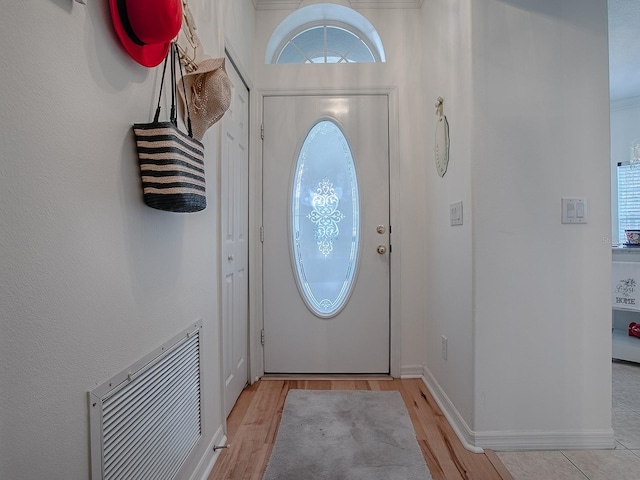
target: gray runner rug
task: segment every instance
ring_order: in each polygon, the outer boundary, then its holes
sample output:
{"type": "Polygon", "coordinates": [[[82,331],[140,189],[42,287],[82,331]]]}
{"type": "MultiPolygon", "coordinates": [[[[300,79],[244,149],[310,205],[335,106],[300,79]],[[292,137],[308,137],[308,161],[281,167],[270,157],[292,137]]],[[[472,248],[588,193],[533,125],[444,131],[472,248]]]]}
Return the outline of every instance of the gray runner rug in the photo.
{"type": "Polygon", "coordinates": [[[275,443],[263,480],[431,480],[431,476],[417,441],[413,427],[401,394],[396,391],[333,391],[289,390],[275,443]]]}

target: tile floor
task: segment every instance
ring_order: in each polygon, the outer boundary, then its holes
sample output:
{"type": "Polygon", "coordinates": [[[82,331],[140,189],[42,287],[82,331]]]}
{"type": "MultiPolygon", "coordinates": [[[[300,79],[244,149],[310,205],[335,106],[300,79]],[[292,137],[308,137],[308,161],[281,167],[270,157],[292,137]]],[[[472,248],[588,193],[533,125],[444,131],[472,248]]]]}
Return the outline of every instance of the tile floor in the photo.
{"type": "Polygon", "coordinates": [[[613,361],[612,390],[612,421],[617,445],[615,450],[545,451],[513,452],[495,452],[516,480],[640,480],[640,364],[618,361],[613,361]]]}

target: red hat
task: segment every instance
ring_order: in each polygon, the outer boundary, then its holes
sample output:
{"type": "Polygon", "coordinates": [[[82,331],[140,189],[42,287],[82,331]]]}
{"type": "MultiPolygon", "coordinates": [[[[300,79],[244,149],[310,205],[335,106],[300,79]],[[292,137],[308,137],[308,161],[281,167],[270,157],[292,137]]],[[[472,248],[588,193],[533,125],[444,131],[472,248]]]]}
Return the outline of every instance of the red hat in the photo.
{"type": "Polygon", "coordinates": [[[182,23],[182,0],[109,0],[113,25],[116,32],[128,54],[136,61],[146,67],[154,67],[160,64],[167,54],[171,42],[179,33],[182,23]]]}

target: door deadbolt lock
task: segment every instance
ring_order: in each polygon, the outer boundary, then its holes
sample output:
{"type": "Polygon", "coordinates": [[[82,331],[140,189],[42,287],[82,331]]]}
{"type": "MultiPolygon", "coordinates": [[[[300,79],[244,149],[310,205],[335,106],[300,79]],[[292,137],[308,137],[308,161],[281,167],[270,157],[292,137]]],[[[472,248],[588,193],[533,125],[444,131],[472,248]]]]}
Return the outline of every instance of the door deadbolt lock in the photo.
{"type": "Polygon", "coordinates": [[[386,246],[382,245],[379,245],[377,248],[377,253],[383,255],[381,254],[385,254],[387,250],[386,246]]]}
{"type": "Polygon", "coordinates": [[[383,225],[378,225],[376,229],[377,233],[380,234],[384,234],[386,230],[385,226],[383,225]]]}

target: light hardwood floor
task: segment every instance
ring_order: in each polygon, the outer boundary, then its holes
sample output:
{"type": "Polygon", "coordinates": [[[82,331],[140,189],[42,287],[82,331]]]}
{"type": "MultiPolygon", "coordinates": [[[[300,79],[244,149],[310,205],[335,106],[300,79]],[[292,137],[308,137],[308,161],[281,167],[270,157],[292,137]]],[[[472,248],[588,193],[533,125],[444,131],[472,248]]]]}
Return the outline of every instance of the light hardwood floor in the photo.
{"type": "Polygon", "coordinates": [[[423,382],[418,379],[405,379],[377,378],[353,380],[331,379],[272,379],[266,378],[245,389],[228,418],[228,442],[231,448],[223,450],[207,480],[261,480],[275,440],[286,395],[289,389],[342,390],[368,390],[399,391],[402,395],[410,415],[419,444],[434,480],[514,480],[492,450],[482,454],[475,454],[465,450],[423,382]]]}

